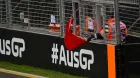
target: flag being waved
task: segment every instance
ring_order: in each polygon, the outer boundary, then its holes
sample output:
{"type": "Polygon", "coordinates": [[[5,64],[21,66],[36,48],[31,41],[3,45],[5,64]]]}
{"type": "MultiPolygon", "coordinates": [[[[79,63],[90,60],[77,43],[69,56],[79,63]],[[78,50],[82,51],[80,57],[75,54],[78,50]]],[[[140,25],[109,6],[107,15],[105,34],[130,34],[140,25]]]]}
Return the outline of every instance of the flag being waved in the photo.
{"type": "Polygon", "coordinates": [[[73,34],[70,30],[71,28],[71,24],[72,24],[74,20],[75,19],[71,18],[68,23],[66,27],[65,36],[64,41],[65,45],[68,50],[72,50],[77,48],[86,43],[87,43],[87,41],[73,34]]]}

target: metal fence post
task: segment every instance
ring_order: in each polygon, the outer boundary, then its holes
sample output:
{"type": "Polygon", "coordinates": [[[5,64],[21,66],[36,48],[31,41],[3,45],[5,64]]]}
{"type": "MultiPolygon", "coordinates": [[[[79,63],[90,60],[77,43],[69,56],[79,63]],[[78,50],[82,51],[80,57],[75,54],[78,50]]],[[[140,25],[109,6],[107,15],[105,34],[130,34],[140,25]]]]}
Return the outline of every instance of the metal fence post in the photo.
{"type": "Polygon", "coordinates": [[[101,7],[103,7],[99,4],[97,4],[96,7],[96,18],[97,28],[97,32],[100,32],[101,28],[101,7]]]}
{"type": "Polygon", "coordinates": [[[139,1],[139,18],[140,16],[140,0],[139,1]]]}
{"type": "Polygon", "coordinates": [[[80,14],[80,16],[79,14],[81,21],[80,23],[79,21],[80,25],[80,35],[82,36],[83,33],[81,32],[85,31],[85,30],[84,26],[86,21],[84,20],[85,18],[85,7],[84,9],[85,5],[84,6],[82,0],[78,1],[80,2],[80,12],[79,10],[80,14]]]}
{"type": "Polygon", "coordinates": [[[82,27],[82,8],[80,7],[82,7],[81,4],[82,4],[81,1],[82,0],[79,0],[79,19],[80,31],[80,36],[83,34],[81,33],[82,27]]]}
{"type": "Polygon", "coordinates": [[[0,23],[2,23],[2,1],[0,1],[0,23]]]}
{"type": "Polygon", "coordinates": [[[75,36],[76,34],[76,11],[75,6],[75,2],[72,0],[72,9],[74,21],[73,24],[73,29],[75,36]]]}
{"type": "Polygon", "coordinates": [[[59,12],[60,10],[59,14],[60,12],[60,26],[61,24],[60,28],[60,32],[61,30],[60,36],[63,36],[64,34],[64,8],[63,4],[64,6],[63,0],[58,1],[60,2],[59,12]]]}
{"type": "MultiPolygon", "coordinates": [[[[102,5],[102,12],[101,10],[102,16],[102,25],[103,29],[105,29],[106,19],[107,15],[106,14],[106,7],[103,3],[102,5]]],[[[105,33],[103,36],[105,39],[106,42],[107,40],[106,34],[105,33]]]]}
{"type": "Polygon", "coordinates": [[[119,44],[121,43],[120,28],[119,17],[119,0],[114,0],[115,13],[115,19],[116,31],[116,43],[119,44]]]}
{"type": "Polygon", "coordinates": [[[28,0],[28,17],[29,21],[28,25],[28,29],[31,27],[30,22],[30,0],[28,0]]]}
{"type": "Polygon", "coordinates": [[[11,27],[12,23],[12,18],[11,5],[11,0],[6,0],[6,16],[7,20],[6,18],[7,26],[7,27],[11,27]]]}

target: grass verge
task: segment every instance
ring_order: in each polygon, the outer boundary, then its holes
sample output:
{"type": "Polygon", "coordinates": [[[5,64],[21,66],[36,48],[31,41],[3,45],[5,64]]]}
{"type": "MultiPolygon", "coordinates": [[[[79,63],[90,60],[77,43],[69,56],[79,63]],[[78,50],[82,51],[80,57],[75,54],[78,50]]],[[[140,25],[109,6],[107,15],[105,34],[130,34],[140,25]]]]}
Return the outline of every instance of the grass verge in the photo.
{"type": "Polygon", "coordinates": [[[33,74],[42,76],[52,78],[86,78],[84,77],[75,76],[63,73],[50,70],[38,68],[33,67],[25,65],[17,65],[12,63],[6,62],[4,62],[0,61],[0,68],[4,68],[5,69],[17,71],[25,73],[33,74]]]}

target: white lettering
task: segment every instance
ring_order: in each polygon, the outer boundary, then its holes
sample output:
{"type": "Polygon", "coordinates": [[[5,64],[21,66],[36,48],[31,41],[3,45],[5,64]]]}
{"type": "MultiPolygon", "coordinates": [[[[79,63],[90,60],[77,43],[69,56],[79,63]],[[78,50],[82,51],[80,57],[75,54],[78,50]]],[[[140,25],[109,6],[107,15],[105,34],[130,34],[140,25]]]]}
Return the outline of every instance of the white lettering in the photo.
{"type": "MultiPolygon", "coordinates": [[[[54,57],[52,57],[52,61],[54,59],[59,60],[59,65],[62,65],[61,61],[62,62],[63,61],[65,66],[67,66],[77,68],[81,67],[81,69],[87,70],[85,69],[90,70],[91,68],[91,66],[94,62],[94,55],[92,51],[91,50],[81,49],[80,52],[75,52],[67,50],[66,49],[67,53],[66,53],[63,45],[61,45],[60,50],[60,54],[59,59],[54,58],[57,56],[58,55],[54,54],[54,51],[51,52],[53,52],[53,56],[56,56],[54,57]],[[67,56],[64,55],[68,54],[67,55],[67,56]]],[[[56,43],[55,45],[57,45],[56,43]]],[[[55,64],[57,64],[56,62],[55,64]]]]}
{"type": "Polygon", "coordinates": [[[84,54],[83,50],[80,51],[80,56],[79,61],[80,59],[80,65],[82,69],[87,69],[87,58],[82,56],[82,54],[84,54]],[[82,59],[83,59],[83,61],[85,64],[82,63],[82,59]],[[82,58],[82,57],[83,57],[84,58],[82,58]]]}
{"type": "Polygon", "coordinates": [[[6,51],[6,55],[10,55],[11,54],[11,50],[9,44],[10,46],[10,40],[6,40],[6,47],[8,51],[6,51]]]}
{"type": "Polygon", "coordinates": [[[73,52],[71,50],[70,53],[68,49],[67,51],[67,60],[68,66],[73,67],[73,52]],[[69,57],[71,54],[71,61],[70,63],[69,57]],[[70,55],[69,56],[69,54],[70,54],[70,55]]]}
{"type": "Polygon", "coordinates": [[[13,38],[12,41],[12,48],[13,56],[15,52],[15,58],[17,54],[18,55],[19,52],[19,57],[22,57],[22,52],[25,51],[25,41],[23,39],[17,38],[13,38]],[[21,43],[23,47],[18,48],[20,47],[17,45],[14,46],[14,45],[14,43],[21,43]],[[14,48],[15,47],[16,52],[15,50],[14,52],[14,48]]]}
{"type": "Polygon", "coordinates": [[[11,53],[12,53],[14,57],[22,57],[22,52],[26,51],[25,50],[25,41],[23,39],[19,38],[12,38],[11,42],[10,40],[8,40],[0,39],[0,54],[7,55],[11,55],[11,53]],[[22,46],[17,45],[19,44],[22,44],[22,46]],[[16,43],[17,43],[17,44],[16,45],[16,43]]]}
{"type": "Polygon", "coordinates": [[[94,55],[92,51],[90,50],[81,49],[80,52],[80,62],[81,68],[86,69],[87,67],[87,58],[83,57],[83,61],[85,62],[85,65],[83,65],[81,60],[82,58],[83,53],[84,54],[92,56],[91,57],[90,61],[89,59],[88,62],[88,70],[90,70],[90,65],[94,63],[94,55]]]}
{"type": "Polygon", "coordinates": [[[74,67],[77,68],[79,67],[79,61],[77,57],[78,56],[78,52],[74,52],[74,59],[76,63],[74,63],[74,67]]]}
{"type": "Polygon", "coordinates": [[[1,43],[0,50],[1,54],[3,54],[4,56],[5,52],[5,40],[3,40],[3,43],[1,39],[0,38],[0,45],[1,43]],[[2,46],[2,44],[3,44],[3,45],[2,46]]]}
{"type": "Polygon", "coordinates": [[[61,46],[60,53],[60,58],[59,63],[61,66],[61,61],[63,61],[66,67],[67,65],[66,60],[65,51],[63,46],[61,46]]]}

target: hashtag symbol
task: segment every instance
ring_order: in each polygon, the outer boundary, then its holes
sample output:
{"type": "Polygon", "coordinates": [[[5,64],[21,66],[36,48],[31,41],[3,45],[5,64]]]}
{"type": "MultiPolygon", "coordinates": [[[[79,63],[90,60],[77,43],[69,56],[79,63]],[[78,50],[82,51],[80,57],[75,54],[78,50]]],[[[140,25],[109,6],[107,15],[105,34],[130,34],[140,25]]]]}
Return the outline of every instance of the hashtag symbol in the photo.
{"type": "Polygon", "coordinates": [[[57,56],[58,50],[58,45],[57,44],[53,44],[52,53],[53,51],[52,58],[52,63],[56,63],[55,64],[57,63],[58,55],[57,56]]]}

